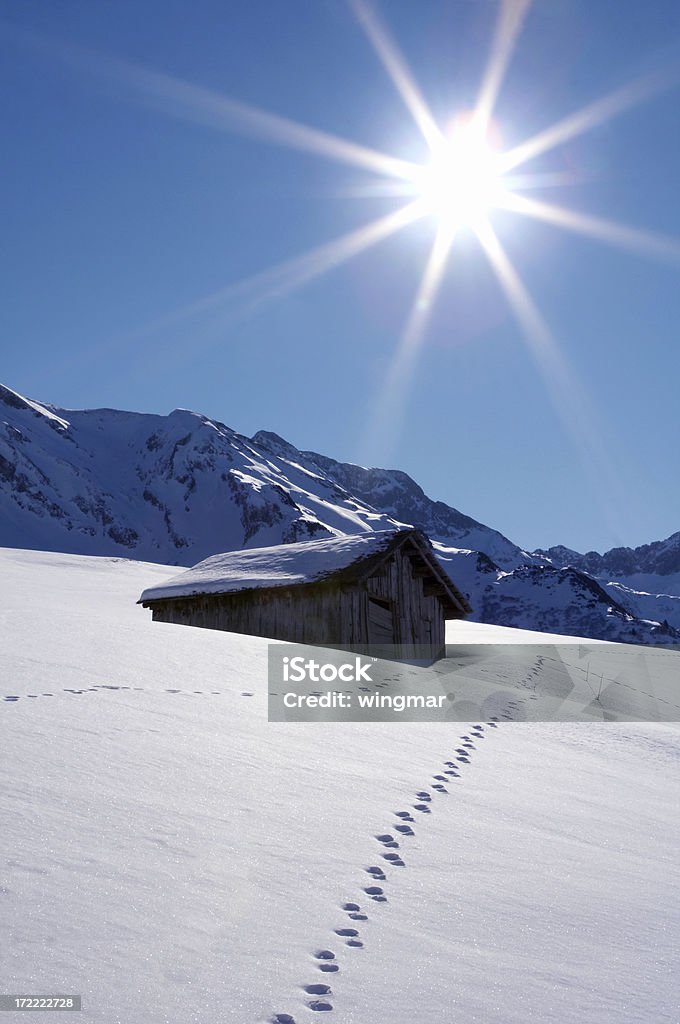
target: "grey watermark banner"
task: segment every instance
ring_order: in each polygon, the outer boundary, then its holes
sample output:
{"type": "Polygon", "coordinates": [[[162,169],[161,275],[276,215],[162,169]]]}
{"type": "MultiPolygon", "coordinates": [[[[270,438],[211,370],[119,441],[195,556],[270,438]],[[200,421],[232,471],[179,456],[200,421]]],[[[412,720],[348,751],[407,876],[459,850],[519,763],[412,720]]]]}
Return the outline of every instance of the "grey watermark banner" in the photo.
{"type": "Polygon", "coordinates": [[[271,643],[268,650],[269,720],[273,722],[354,721],[417,721],[468,722],[474,719],[526,721],[680,721],[680,650],[617,644],[565,642],[556,644],[483,644],[449,645],[436,660],[428,648],[367,647],[352,649],[271,643]]]}

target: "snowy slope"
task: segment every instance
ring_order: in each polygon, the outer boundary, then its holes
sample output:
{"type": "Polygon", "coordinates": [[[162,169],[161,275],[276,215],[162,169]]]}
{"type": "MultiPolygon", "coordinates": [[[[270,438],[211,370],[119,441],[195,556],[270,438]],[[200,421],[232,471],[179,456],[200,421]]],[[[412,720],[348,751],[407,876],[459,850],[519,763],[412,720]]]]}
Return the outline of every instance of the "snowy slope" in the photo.
{"type": "MultiPolygon", "coordinates": [[[[678,726],[504,724],[479,730],[443,724],[269,724],[266,720],[266,640],[156,623],[134,603],[140,590],[169,576],[168,566],[11,550],[1,552],[2,715],[3,857],[0,884],[0,977],[4,992],[82,992],[84,1012],[63,1017],[82,1024],[241,1024],[322,1019],[343,1024],[446,1024],[460,1020],[499,1024],[658,1024],[677,1022],[680,870],[679,737],[678,726]],[[434,788],[447,760],[458,766],[441,793],[434,788]],[[410,812],[412,836],[399,833],[397,811],[410,812]],[[368,920],[351,919],[343,905],[357,902],[368,920]],[[376,884],[388,899],[375,903],[364,890],[376,884]],[[386,881],[372,879],[366,867],[385,869],[386,881]],[[393,835],[396,849],[375,837],[393,835]],[[305,989],[328,984],[329,994],[305,989]]],[[[505,638],[504,631],[457,622],[450,639],[505,638]]]]}
{"type": "Polygon", "coordinates": [[[425,494],[411,478],[398,470],[362,469],[309,452],[301,452],[273,433],[260,431],[251,440],[219,422],[183,409],[161,416],[108,410],[64,411],[27,399],[0,385],[0,543],[9,546],[98,555],[113,555],[190,566],[216,553],[340,535],[354,535],[406,525],[418,526],[442,548],[450,575],[468,595],[477,620],[570,633],[576,629],[593,637],[651,643],[680,642],[680,626],[675,603],[653,597],[676,592],[665,588],[666,577],[656,577],[644,587],[620,581],[653,596],[644,598],[607,590],[607,579],[594,591],[590,577],[579,567],[563,572],[557,556],[526,553],[501,534],[425,494]],[[476,561],[481,571],[469,571],[476,561]]]}

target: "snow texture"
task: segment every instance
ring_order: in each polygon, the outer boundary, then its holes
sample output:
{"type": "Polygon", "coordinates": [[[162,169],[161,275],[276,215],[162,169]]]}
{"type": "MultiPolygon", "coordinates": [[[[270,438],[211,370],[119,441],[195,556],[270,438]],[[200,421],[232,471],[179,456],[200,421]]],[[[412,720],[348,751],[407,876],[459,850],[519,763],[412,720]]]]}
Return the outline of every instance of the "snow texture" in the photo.
{"type": "MultiPolygon", "coordinates": [[[[305,1024],[323,1019],[336,1024],[528,1024],[677,1024],[679,1002],[680,894],[680,731],[673,725],[492,723],[450,724],[274,724],[266,722],[266,640],[154,622],[134,603],[140,590],[166,579],[169,568],[125,560],[9,550],[0,553],[2,649],[0,696],[3,859],[0,880],[0,975],[4,992],[80,992],[84,1011],[59,1017],[75,1024],[305,1024]]],[[[520,639],[518,632],[454,621],[449,641],[520,639]]]]}

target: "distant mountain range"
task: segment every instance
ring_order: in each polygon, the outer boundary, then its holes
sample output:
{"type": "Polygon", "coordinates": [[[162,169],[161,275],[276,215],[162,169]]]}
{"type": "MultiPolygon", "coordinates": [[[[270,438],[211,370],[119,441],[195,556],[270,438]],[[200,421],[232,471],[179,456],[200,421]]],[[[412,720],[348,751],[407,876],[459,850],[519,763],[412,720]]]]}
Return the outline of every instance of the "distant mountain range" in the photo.
{"type": "Polygon", "coordinates": [[[625,642],[660,644],[680,644],[680,534],[636,549],[617,548],[602,555],[592,552],[583,555],[563,547],[528,553],[497,532],[440,501],[431,500],[409,476],[397,470],[365,469],[299,450],[274,433],[261,430],[250,439],[217,421],[182,409],[163,416],[105,409],[72,411],[28,399],[0,385],[0,545],[129,558],[189,566],[215,552],[407,525],[418,526],[429,535],[444,566],[469,597],[478,621],[625,642]]]}

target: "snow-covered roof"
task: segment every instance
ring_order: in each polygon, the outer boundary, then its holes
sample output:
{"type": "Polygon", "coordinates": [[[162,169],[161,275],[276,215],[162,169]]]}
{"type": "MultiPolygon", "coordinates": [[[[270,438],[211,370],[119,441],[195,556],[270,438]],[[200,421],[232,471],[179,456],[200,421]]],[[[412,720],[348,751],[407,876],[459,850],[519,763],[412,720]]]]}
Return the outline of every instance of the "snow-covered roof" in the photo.
{"type": "Polygon", "coordinates": [[[411,527],[406,529],[382,529],[349,536],[329,537],[319,541],[304,541],[298,544],[281,544],[268,548],[251,548],[244,551],[227,551],[220,555],[214,555],[158,586],[147,588],[138,600],[138,604],[206,594],[231,594],[240,591],[299,586],[303,584],[318,583],[333,577],[347,582],[368,577],[387,554],[401,544],[409,542],[416,547],[421,564],[429,565],[433,577],[440,587],[442,599],[454,608],[467,613],[470,609],[466,600],[435,556],[429,541],[420,530],[411,527]]]}
{"type": "MultiPolygon", "coordinates": [[[[406,537],[419,538],[421,548],[429,550],[429,543],[423,535],[412,529],[366,532],[351,536],[343,535],[296,543],[227,552],[212,556],[163,583],[145,590],[137,603],[207,594],[223,594],[261,588],[287,587],[322,581],[360,563],[372,566],[374,556],[381,556],[406,537]]],[[[444,570],[439,568],[433,556],[432,562],[448,580],[444,570]]]]}

